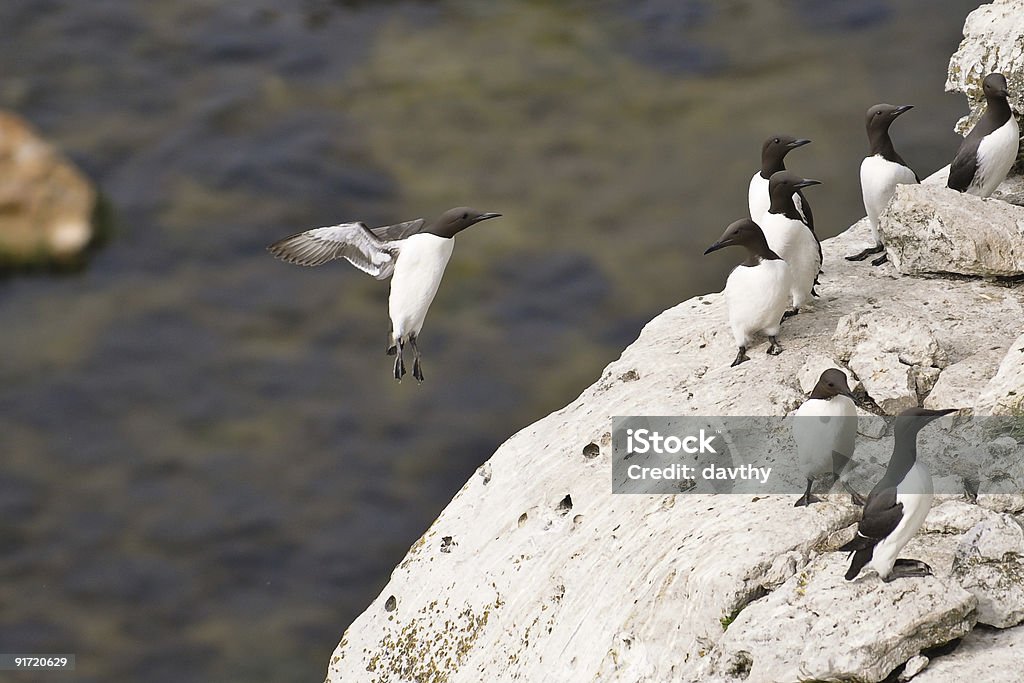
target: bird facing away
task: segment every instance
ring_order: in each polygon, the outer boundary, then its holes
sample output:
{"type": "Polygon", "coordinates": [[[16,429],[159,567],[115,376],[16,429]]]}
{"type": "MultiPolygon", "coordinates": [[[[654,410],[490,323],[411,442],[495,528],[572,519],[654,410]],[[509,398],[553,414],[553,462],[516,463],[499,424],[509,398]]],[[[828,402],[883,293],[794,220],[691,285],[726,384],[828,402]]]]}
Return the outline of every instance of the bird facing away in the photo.
{"type": "MultiPolygon", "coordinates": [[[[786,169],[784,161],[786,155],[792,150],[810,143],[810,139],[798,139],[791,136],[779,134],[771,136],[763,143],[761,155],[761,167],[751,178],[748,189],[748,206],[751,219],[756,221],[767,212],[770,206],[769,180],[773,174],[786,169]]],[[[811,208],[801,191],[797,190],[793,197],[794,205],[812,231],[814,231],[814,223],[811,208]]]]}
{"type": "MultiPolygon", "coordinates": [[[[872,235],[872,244],[857,254],[846,257],[849,261],[860,261],[870,255],[885,251],[877,228],[879,217],[890,201],[898,184],[919,184],[918,176],[894,149],[889,133],[889,127],[895,119],[913,107],[912,105],[895,106],[883,103],[875,105],[866,111],[866,129],[870,147],[869,154],[862,162],[860,169],[860,178],[863,200],[872,235]]],[[[871,262],[877,267],[888,259],[884,254],[871,262]]]]}
{"type": "Polygon", "coordinates": [[[954,412],[958,409],[931,410],[920,408],[912,408],[902,412],[896,417],[894,450],[883,477],[868,495],[855,538],[837,550],[852,553],[852,562],[844,578],[852,581],[865,567],[875,570],[882,580],[888,582],[898,578],[924,576],[932,574],[929,566],[923,562],[898,558],[899,553],[922,525],[929,511],[933,496],[933,486],[930,472],[917,458],[917,434],[929,422],[954,412]]]}
{"type": "Polygon", "coordinates": [[[387,354],[396,356],[394,367],[394,378],[400,381],[405,374],[404,347],[409,342],[414,354],[413,375],[421,383],[424,378],[417,340],[423,326],[427,311],[435,296],[445,269],[453,251],[455,235],[478,222],[500,217],[499,213],[484,213],[468,207],[457,207],[447,211],[430,223],[422,219],[370,229],[362,221],[312,229],[292,235],[270,245],[267,249],[275,256],[290,263],[303,266],[317,266],[342,257],[357,268],[379,280],[393,276],[389,299],[390,332],[387,354]]]}
{"type": "Polygon", "coordinates": [[[719,240],[706,249],[705,255],[728,246],[742,246],[748,255],[728,276],[724,292],[730,322],[738,352],[731,367],[748,360],[746,351],[755,334],[762,333],[769,337],[768,355],[778,355],[782,351],[777,339],[782,318],[791,297],[792,281],[789,266],[769,247],[764,234],[757,224],[746,218],[731,223],[719,240]]]}
{"type": "Polygon", "coordinates": [[[815,479],[831,473],[837,480],[841,478],[844,487],[851,495],[855,504],[863,505],[864,501],[852,488],[843,476],[854,452],[858,422],[855,403],[844,372],[833,367],[823,372],[808,398],[795,413],[793,432],[800,460],[807,481],[806,490],[794,506],[806,506],[821,500],[810,492],[815,479]]]}
{"type": "Polygon", "coordinates": [[[991,73],[983,80],[983,91],[986,102],[986,109],[977,123],[963,141],[951,165],[947,184],[949,188],[986,198],[990,196],[1006,177],[1016,159],[1019,145],[1019,126],[1007,100],[1008,91],[1005,77],[999,73],[991,73]]]}
{"type": "Polygon", "coordinates": [[[821,267],[822,259],[820,246],[815,235],[801,214],[797,211],[793,198],[794,193],[804,187],[821,184],[818,180],[805,179],[794,173],[786,170],[774,173],[769,181],[770,205],[768,210],[758,221],[770,248],[789,265],[792,276],[792,286],[791,301],[794,312],[810,303],[815,282],[821,267]]]}

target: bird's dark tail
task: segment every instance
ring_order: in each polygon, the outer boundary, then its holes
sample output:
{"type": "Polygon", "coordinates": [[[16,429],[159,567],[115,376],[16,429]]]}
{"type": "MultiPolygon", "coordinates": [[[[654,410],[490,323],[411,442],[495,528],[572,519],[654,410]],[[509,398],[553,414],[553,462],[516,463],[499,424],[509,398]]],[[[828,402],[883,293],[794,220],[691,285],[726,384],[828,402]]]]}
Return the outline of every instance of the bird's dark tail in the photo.
{"type": "Polygon", "coordinates": [[[837,549],[839,551],[852,553],[853,557],[849,568],[845,575],[846,580],[853,580],[873,557],[873,549],[877,542],[875,539],[865,537],[858,533],[852,540],[837,549]]]}
{"type": "Polygon", "coordinates": [[[857,550],[853,553],[853,557],[850,566],[845,575],[845,579],[849,581],[854,579],[868,562],[872,559],[873,551],[873,546],[863,549],[857,550]]]}

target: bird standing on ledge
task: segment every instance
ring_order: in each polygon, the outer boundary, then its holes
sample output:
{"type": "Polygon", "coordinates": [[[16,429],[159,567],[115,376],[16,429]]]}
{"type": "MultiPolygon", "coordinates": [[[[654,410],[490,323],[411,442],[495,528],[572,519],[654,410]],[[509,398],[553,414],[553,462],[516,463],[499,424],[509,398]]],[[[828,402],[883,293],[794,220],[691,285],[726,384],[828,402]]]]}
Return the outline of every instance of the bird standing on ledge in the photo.
{"type": "Polygon", "coordinates": [[[963,141],[951,165],[947,184],[949,188],[986,198],[990,196],[1006,177],[1016,159],[1019,146],[1019,126],[1007,100],[1008,93],[1006,79],[1001,73],[991,73],[983,80],[983,91],[986,101],[986,109],[981,118],[963,141]]]}
{"type": "Polygon", "coordinates": [[[744,218],[729,225],[722,237],[705,251],[705,255],[728,246],[743,246],[747,252],[747,258],[729,274],[724,292],[730,323],[738,350],[731,367],[749,360],[746,351],[755,334],[762,333],[768,336],[770,344],[767,353],[775,356],[782,352],[777,340],[781,322],[791,297],[792,281],[789,266],[769,247],[764,234],[755,222],[744,218]]]}
{"type": "Polygon", "coordinates": [[[852,562],[844,578],[852,581],[865,567],[875,570],[885,583],[898,578],[931,576],[931,568],[923,562],[897,558],[900,552],[921,527],[929,511],[933,497],[933,485],[930,473],[925,465],[917,460],[917,435],[924,426],[934,420],[957,411],[957,409],[933,410],[913,408],[902,412],[896,417],[894,450],[884,476],[868,495],[855,538],[837,550],[852,553],[852,562]]]}

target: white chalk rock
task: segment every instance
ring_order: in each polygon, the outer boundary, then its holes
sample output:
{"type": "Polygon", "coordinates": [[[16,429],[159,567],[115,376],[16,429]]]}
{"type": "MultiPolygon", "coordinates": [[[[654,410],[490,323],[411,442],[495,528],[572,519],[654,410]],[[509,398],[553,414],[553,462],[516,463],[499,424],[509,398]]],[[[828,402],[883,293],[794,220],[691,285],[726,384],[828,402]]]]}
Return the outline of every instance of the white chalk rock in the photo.
{"type": "Polygon", "coordinates": [[[1002,361],[996,374],[982,389],[975,403],[975,413],[981,415],[1024,416],[1024,335],[1021,335],[1010,347],[1002,361]]]}
{"type": "Polygon", "coordinates": [[[882,352],[876,347],[863,345],[858,347],[849,360],[849,366],[859,377],[867,393],[886,414],[895,415],[904,410],[918,405],[918,398],[915,375],[913,367],[901,363],[896,353],[882,352]]]}
{"type": "Polygon", "coordinates": [[[957,548],[953,564],[953,577],[978,599],[977,620],[981,623],[1001,628],[1014,626],[1024,621],[1024,529],[1011,515],[999,514],[992,518],[981,521],[963,536],[957,548]]]}
{"type": "Polygon", "coordinates": [[[960,194],[941,185],[899,185],[890,203],[879,219],[879,229],[890,260],[898,272],[905,274],[954,274],[988,277],[1017,277],[1024,274],[1024,208],[997,200],[980,198],[970,194],[960,194]]]}
{"type": "Polygon", "coordinates": [[[884,583],[873,574],[848,583],[842,578],[848,564],[844,554],[832,553],[821,556],[771,594],[747,607],[733,620],[709,663],[713,675],[743,679],[748,683],[796,683],[809,680],[840,680],[881,681],[902,664],[925,649],[962,637],[973,628],[975,600],[972,595],[947,579],[933,577],[884,583]]]}
{"type": "Polygon", "coordinates": [[[963,31],[964,39],[950,60],[945,88],[947,92],[959,92],[966,95],[971,107],[971,113],[957,122],[956,130],[965,136],[984,111],[984,99],[980,82],[991,72],[1002,72],[1007,78],[1011,108],[1019,114],[1024,111],[1024,2],[1020,0],[996,0],[979,7],[968,15],[963,31]]]}
{"type": "Polygon", "coordinates": [[[1021,657],[1024,652],[1024,626],[1004,630],[976,629],[969,633],[952,653],[932,658],[927,669],[914,678],[915,683],[959,683],[966,681],[977,683],[1014,683],[1020,680],[1021,657]]]}

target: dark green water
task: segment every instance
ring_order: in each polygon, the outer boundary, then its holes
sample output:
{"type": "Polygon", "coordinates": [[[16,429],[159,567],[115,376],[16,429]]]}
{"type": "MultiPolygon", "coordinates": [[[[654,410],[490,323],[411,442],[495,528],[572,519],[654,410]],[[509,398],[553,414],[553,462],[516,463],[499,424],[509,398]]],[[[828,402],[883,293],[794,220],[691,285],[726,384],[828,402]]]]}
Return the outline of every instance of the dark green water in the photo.
{"type": "Polygon", "coordinates": [[[693,295],[721,287],[730,262],[698,254],[746,209],[746,187],[765,135],[781,130],[815,140],[790,158],[790,167],[825,184],[807,191],[822,235],[833,235],[862,215],[856,169],[865,149],[863,110],[878,101],[918,105],[894,126],[896,145],[922,176],[947,163],[958,144],[950,127],[966,107],[961,97],[942,93],[946,64],[972,3],[882,0],[510,2],[173,2],[6,0],[0,7],[0,105],[22,113],[78,162],[108,197],[116,218],[115,236],[81,274],[21,277],[0,282],[0,454],[0,652],[77,652],[79,681],[318,681],[343,630],[384,584],[391,569],[466,479],[508,435],[577,396],[657,312],[693,295]],[[381,223],[428,215],[463,202],[506,215],[461,236],[422,338],[427,384],[393,383],[385,355],[387,288],[341,264],[308,271],[274,261],[263,246],[298,229],[356,219],[381,223]]]}

